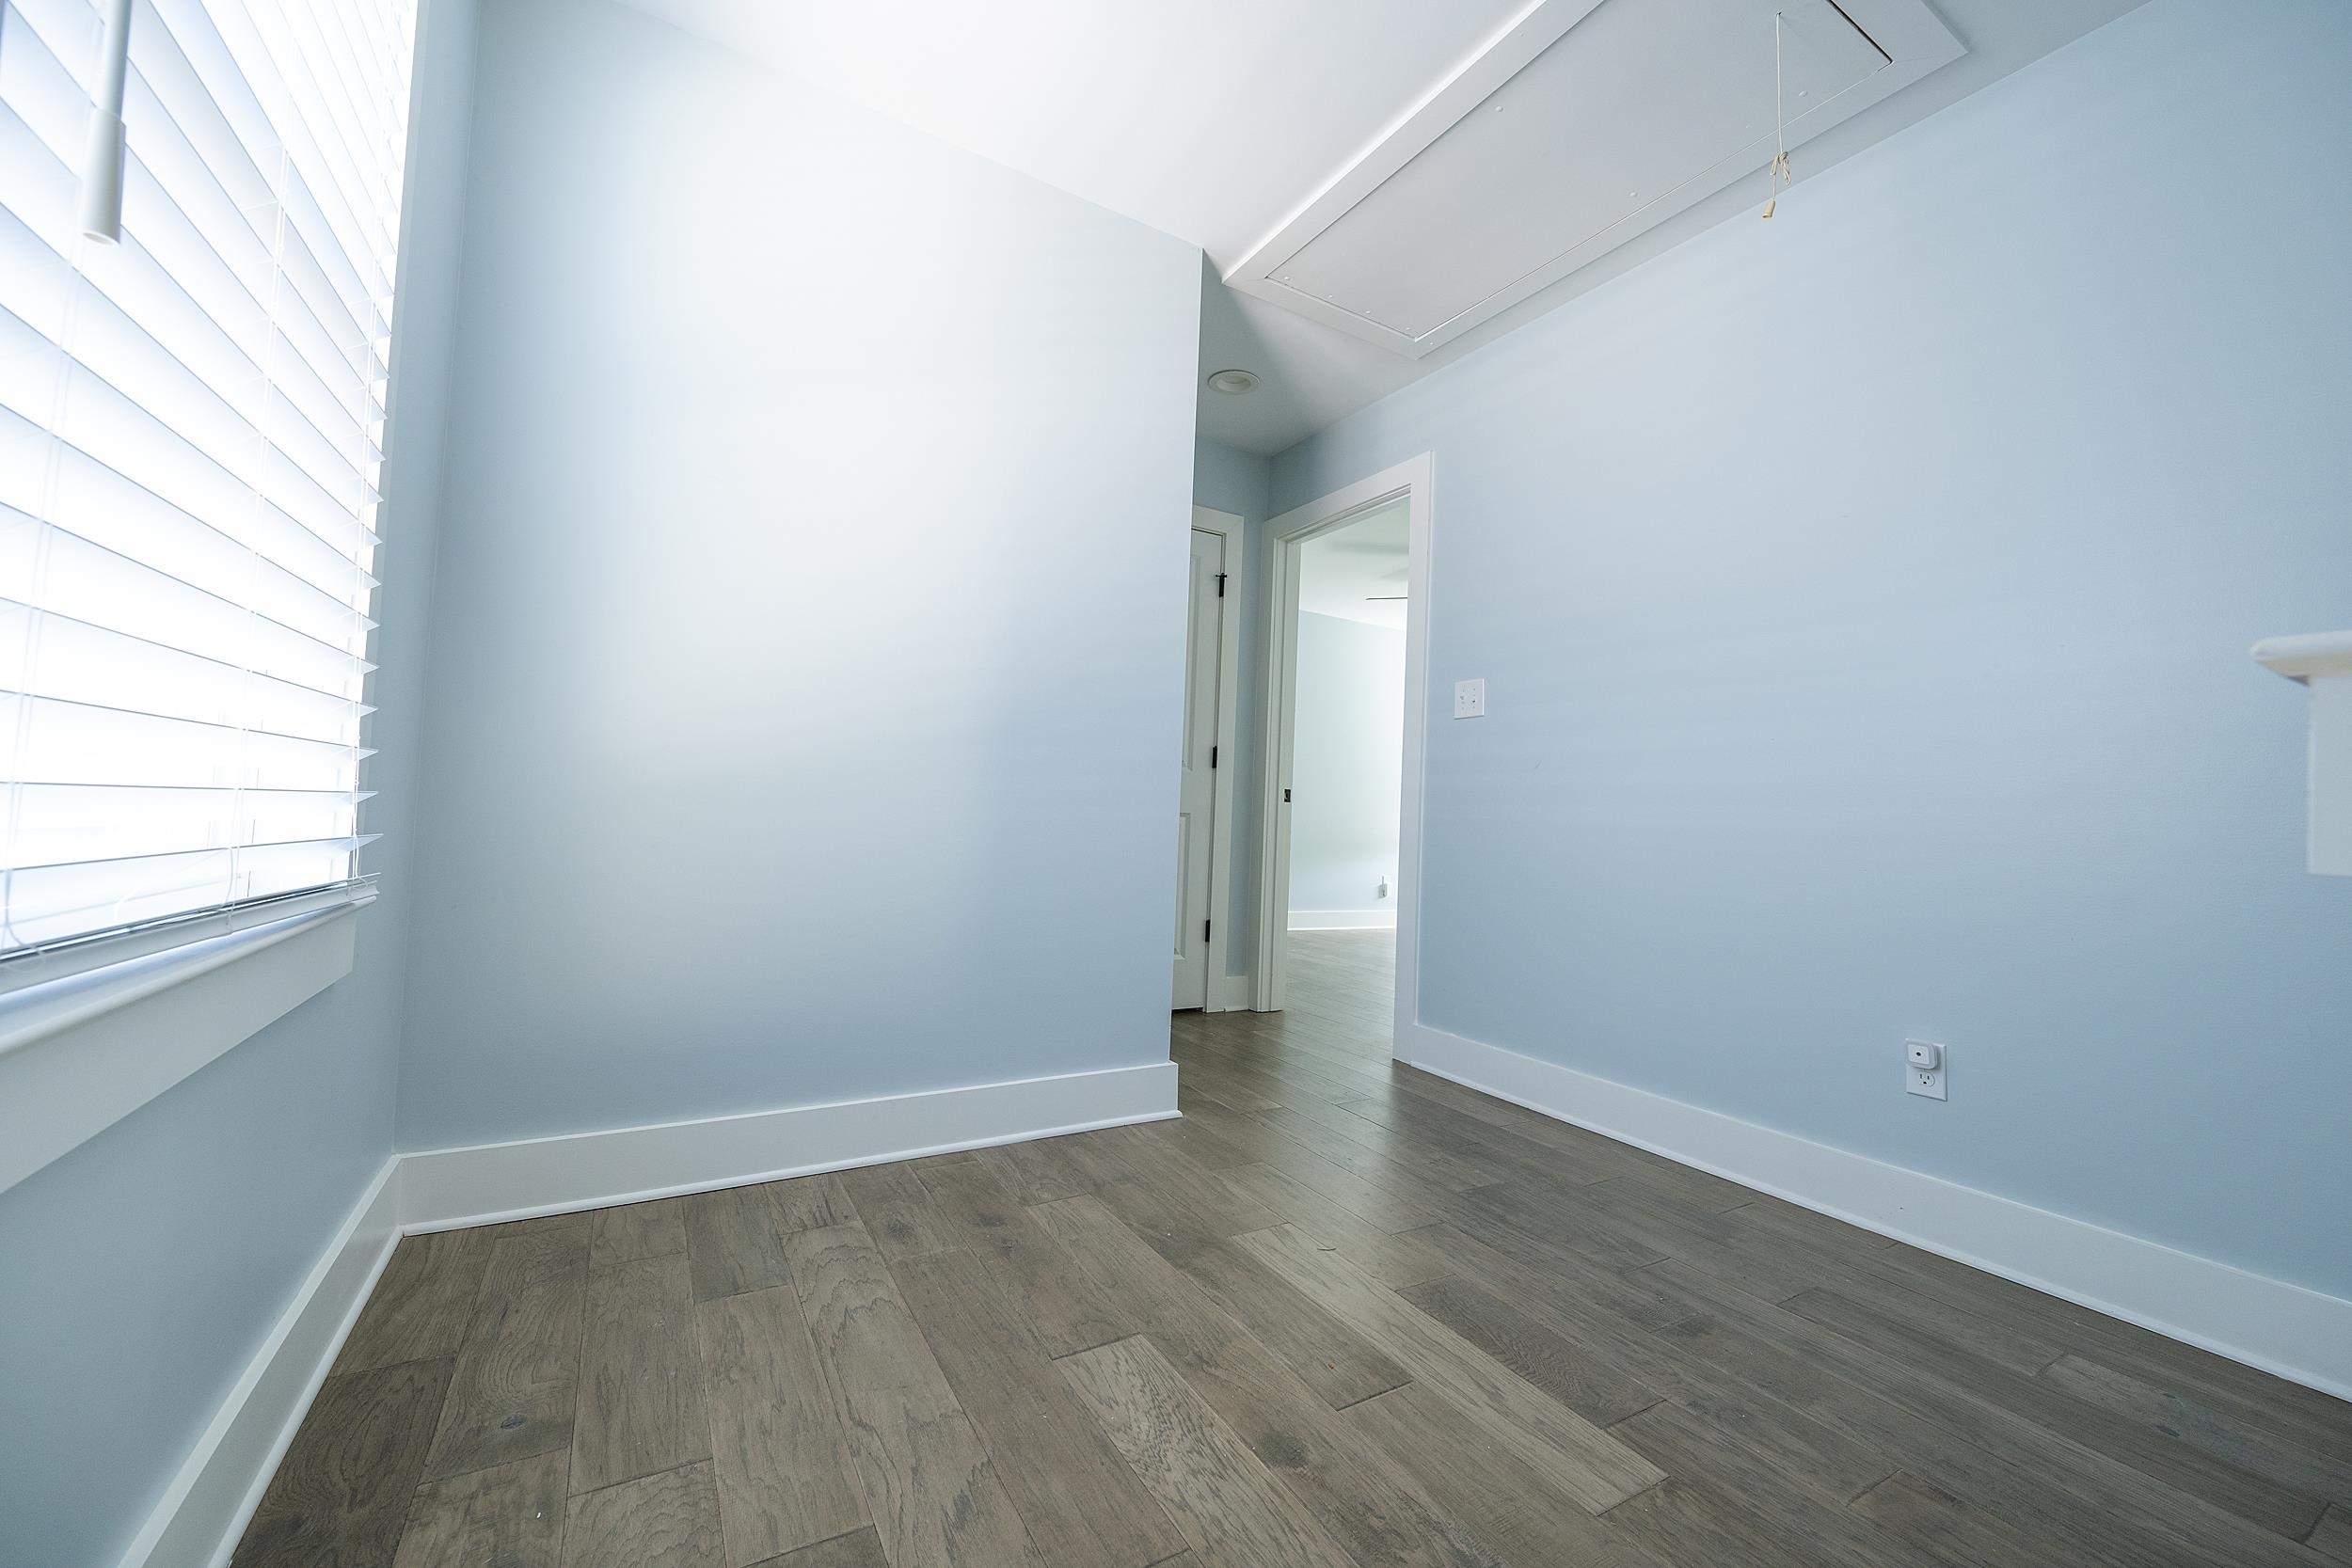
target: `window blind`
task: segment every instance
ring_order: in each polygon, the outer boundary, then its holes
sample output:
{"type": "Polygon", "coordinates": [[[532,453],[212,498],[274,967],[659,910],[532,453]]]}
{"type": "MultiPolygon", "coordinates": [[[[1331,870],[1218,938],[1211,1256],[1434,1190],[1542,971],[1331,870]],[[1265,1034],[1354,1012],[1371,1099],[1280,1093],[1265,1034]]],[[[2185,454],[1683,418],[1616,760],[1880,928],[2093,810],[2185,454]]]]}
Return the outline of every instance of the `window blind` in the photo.
{"type": "Polygon", "coordinates": [[[416,0],[135,0],[128,31],[121,243],[104,245],[81,234],[77,193],[104,52],[103,16],[87,0],[0,0],[0,781],[8,791],[0,841],[0,958],[360,882],[363,732],[387,372],[416,0]]]}

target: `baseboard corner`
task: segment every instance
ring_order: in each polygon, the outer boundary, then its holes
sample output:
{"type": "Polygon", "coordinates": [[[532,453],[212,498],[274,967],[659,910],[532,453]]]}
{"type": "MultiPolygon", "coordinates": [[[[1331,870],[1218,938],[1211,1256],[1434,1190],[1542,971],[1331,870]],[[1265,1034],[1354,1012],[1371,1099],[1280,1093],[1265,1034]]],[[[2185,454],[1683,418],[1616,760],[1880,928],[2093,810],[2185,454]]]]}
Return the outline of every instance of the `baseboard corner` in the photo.
{"type": "Polygon", "coordinates": [[[387,1160],[236,1382],[124,1554],[118,1568],[219,1568],[226,1564],[398,1241],[401,1164],[395,1155],[387,1160]]]}

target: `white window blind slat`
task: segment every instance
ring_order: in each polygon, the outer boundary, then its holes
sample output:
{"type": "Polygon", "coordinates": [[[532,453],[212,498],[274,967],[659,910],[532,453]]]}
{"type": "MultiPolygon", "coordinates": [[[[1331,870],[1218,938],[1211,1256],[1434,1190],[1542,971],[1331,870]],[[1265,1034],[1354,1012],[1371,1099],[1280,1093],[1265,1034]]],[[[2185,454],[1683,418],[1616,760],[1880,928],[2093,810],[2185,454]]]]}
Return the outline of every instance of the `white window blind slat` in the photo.
{"type": "Polygon", "coordinates": [[[39,784],[24,785],[19,806],[18,842],[28,865],[64,864],[283,842],[315,842],[357,836],[358,804],[347,795],[324,792],[246,790],[39,784]],[[115,819],[136,824],[127,832],[92,827],[115,819]]]}
{"type": "Polygon", "coordinates": [[[102,626],[0,598],[0,687],[24,693],[349,745],[358,744],[367,705],[102,626]]]}
{"type": "Polygon", "coordinates": [[[121,244],[103,246],[81,236],[79,182],[104,29],[90,0],[0,0],[0,986],[8,958],[358,880],[367,704],[386,375],[415,0],[135,0],[129,39],[121,244]]]}
{"type": "Polygon", "coordinates": [[[0,406],[0,505],[34,515],[63,531],[158,568],[213,595],[228,599],[349,659],[362,656],[373,621],[304,581],[264,556],[209,527],[71,446],[56,441],[0,406]],[[28,428],[31,437],[15,438],[28,428]]]}
{"type": "Polygon", "coordinates": [[[8,691],[0,696],[12,734],[0,737],[0,764],[17,783],[103,783],[201,788],[274,788],[310,791],[357,791],[358,762],[373,752],[364,748],[8,691]]]}
{"type": "Polygon", "coordinates": [[[58,527],[43,525],[11,507],[0,506],[0,596],[72,619],[135,633],[176,648],[347,700],[358,700],[370,662],[352,659],[347,648],[327,644],[256,612],[233,596],[211,592],[58,527]]]}

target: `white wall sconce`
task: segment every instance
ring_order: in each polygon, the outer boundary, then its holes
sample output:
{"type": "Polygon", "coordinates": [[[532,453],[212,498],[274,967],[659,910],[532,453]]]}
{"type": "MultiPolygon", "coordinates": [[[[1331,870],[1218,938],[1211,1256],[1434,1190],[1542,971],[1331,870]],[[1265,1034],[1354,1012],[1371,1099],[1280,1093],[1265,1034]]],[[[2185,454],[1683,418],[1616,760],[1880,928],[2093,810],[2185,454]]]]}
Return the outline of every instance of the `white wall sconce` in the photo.
{"type": "Polygon", "coordinates": [[[2278,673],[2306,684],[2310,689],[2310,789],[2309,871],[2318,875],[2352,876],[2352,630],[2265,639],[2253,646],[2252,657],[2278,673]]]}

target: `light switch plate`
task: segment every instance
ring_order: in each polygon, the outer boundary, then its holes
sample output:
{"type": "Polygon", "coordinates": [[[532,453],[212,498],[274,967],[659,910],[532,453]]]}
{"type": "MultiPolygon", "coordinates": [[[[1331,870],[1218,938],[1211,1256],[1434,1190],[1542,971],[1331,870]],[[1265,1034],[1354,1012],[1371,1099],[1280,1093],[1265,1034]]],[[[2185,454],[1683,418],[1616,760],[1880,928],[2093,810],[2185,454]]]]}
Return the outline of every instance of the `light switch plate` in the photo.
{"type": "Polygon", "coordinates": [[[1483,677],[1456,682],[1454,688],[1454,716],[1456,720],[1483,716],[1485,712],[1485,693],[1483,677]]]}

